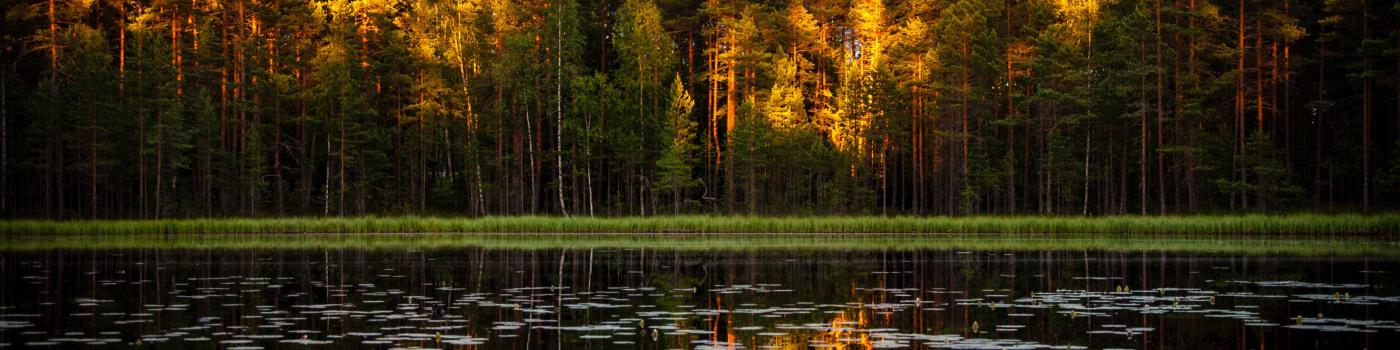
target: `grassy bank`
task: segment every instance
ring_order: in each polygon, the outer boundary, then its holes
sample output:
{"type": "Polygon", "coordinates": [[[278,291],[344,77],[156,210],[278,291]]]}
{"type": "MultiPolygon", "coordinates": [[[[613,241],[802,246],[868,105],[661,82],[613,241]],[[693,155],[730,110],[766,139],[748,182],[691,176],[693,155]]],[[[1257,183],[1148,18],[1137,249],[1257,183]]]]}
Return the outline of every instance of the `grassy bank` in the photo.
{"type": "Polygon", "coordinates": [[[1292,215],[1170,216],[1067,217],[1018,216],[1014,217],[879,217],[871,216],[835,217],[665,216],[661,217],[573,218],[530,216],[471,218],[406,217],[205,219],[82,221],[0,221],[0,235],[121,235],[144,234],[277,234],[300,233],[847,233],[1024,233],[1047,234],[1208,234],[1374,235],[1382,236],[1400,233],[1400,214],[1370,215],[1333,215],[1297,214],[1292,215]]]}

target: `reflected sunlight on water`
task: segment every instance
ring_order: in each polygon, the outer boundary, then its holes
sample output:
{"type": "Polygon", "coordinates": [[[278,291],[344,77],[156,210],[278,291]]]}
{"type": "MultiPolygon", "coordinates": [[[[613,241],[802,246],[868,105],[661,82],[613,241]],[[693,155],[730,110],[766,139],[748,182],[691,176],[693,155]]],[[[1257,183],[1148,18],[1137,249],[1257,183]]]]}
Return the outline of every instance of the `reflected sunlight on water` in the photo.
{"type": "Polygon", "coordinates": [[[9,252],[0,255],[5,288],[0,295],[0,344],[7,348],[136,347],[262,349],[333,347],[374,349],[387,348],[510,349],[530,348],[709,349],[907,349],[1162,348],[1374,348],[1400,339],[1400,296],[1392,282],[1397,259],[1385,257],[1320,257],[1112,251],[778,250],[531,249],[448,248],[424,250],[302,249],[104,249],[9,252]]]}

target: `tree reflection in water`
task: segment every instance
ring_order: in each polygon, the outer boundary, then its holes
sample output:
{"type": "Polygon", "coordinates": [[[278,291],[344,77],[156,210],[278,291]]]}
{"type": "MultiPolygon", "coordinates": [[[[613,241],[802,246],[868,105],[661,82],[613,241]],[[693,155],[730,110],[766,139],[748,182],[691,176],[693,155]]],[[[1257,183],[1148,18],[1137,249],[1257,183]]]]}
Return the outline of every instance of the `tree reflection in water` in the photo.
{"type": "Polygon", "coordinates": [[[0,298],[0,343],[17,347],[101,345],[206,348],[324,345],[345,348],[417,347],[481,349],[553,348],[704,349],[1036,348],[1049,346],[1143,348],[1372,348],[1397,340],[1398,298],[1391,274],[1398,262],[1394,258],[1261,256],[1151,252],[890,250],[886,251],[581,249],[533,250],[454,248],[407,251],[340,249],[304,250],[206,249],[52,250],[0,254],[4,285],[0,298]]]}

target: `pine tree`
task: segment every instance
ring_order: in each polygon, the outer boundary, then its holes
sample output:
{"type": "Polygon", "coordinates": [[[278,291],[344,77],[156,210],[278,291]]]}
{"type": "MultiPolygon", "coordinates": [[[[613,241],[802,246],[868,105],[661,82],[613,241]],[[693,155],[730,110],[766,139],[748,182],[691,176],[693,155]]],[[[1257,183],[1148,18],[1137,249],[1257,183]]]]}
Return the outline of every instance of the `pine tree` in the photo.
{"type": "Polygon", "coordinates": [[[670,191],[672,195],[672,214],[680,214],[684,192],[697,183],[693,176],[693,170],[697,160],[695,154],[696,148],[694,141],[696,123],[691,118],[691,113],[694,103],[677,73],[673,81],[670,96],[671,102],[662,125],[663,135],[670,135],[670,140],[666,143],[656,164],[658,171],[657,189],[663,192],[670,191]]]}
{"type": "Polygon", "coordinates": [[[1263,212],[1269,212],[1271,204],[1276,211],[1284,206],[1282,201],[1302,191],[1287,178],[1285,165],[1281,153],[1275,145],[1272,137],[1262,130],[1253,131],[1246,146],[1242,166],[1249,171],[1243,186],[1253,192],[1258,209],[1263,212]]]}

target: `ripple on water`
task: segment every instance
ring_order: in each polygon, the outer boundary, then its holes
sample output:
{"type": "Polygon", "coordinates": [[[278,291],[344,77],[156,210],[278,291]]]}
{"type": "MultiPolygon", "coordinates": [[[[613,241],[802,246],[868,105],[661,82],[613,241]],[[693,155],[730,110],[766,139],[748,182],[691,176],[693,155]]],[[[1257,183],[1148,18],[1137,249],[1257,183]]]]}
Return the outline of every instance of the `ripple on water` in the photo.
{"type": "MultiPolygon", "coordinates": [[[[861,279],[834,298],[823,295],[804,301],[804,290],[777,283],[688,282],[678,287],[592,285],[589,292],[578,286],[530,286],[478,291],[445,283],[424,282],[415,274],[386,269],[368,281],[346,284],[281,277],[233,276],[179,279],[166,292],[172,298],[127,309],[120,298],[102,295],[48,301],[82,310],[65,316],[100,327],[136,326],[146,331],[132,342],[178,347],[185,343],[215,342],[222,347],[247,350],[285,346],[313,346],[351,343],[390,347],[434,346],[457,347],[502,343],[506,348],[527,338],[560,334],[565,341],[628,349],[647,342],[687,342],[695,349],[773,348],[772,343],[796,344],[819,348],[839,348],[858,343],[871,348],[908,348],[918,345],[948,349],[1082,349],[1069,337],[1054,345],[1036,342],[1037,332],[1026,331],[1055,320],[1092,318],[1093,327],[1074,332],[1127,338],[1174,328],[1138,327],[1134,317],[1151,315],[1175,320],[1229,322],[1255,328],[1279,328],[1301,333],[1395,333],[1400,325],[1390,320],[1367,320],[1344,317],[1285,319],[1275,315],[1279,305],[1306,308],[1328,306],[1328,314],[1400,303],[1400,296],[1377,295],[1372,284],[1289,281],[1208,280],[1201,288],[1167,286],[1135,289],[1120,286],[1138,282],[1097,272],[1092,275],[1058,277],[1076,282],[1062,285],[1092,289],[1023,290],[975,284],[962,289],[861,286],[861,279]],[[950,316],[948,309],[982,322],[980,331],[959,334],[975,327],[952,321],[942,328],[911,329],[907,324],[880,321],[950,316]],[[279,303],[264,303],[264,298],[281,298],[279,303]]],[[[70,331],[55,333],[34,330],[37,321],[49,315],[0,306],[0,331],[21,336],[13,343],[22,347],[59,347],[122,344],[120,332],[70,331]]],[[[916,271],[877,271],[859,278],[893,280],[918,277],[916,271]]],[[[116,277],[101,279],[101,285],[133,285],[151,289],[149,279],[116,277]]],[[[1023,278],[1047,279],[1048,274],[996,272],[1001,282],[1023,278]]],[[[1245,270],[1218,266],[1204,272],[1211,276],[1245,270]]],[[[629,279],[653,275],[653,267],[628,272],[629,279]]],[[[42,281],[46,276],[26,276],[23,280],[42,281]]],[[[978,253],[967,259],[987,258],[978,253]]],[[[528,270],[512,276],[530,276],[528,270]]]]}

